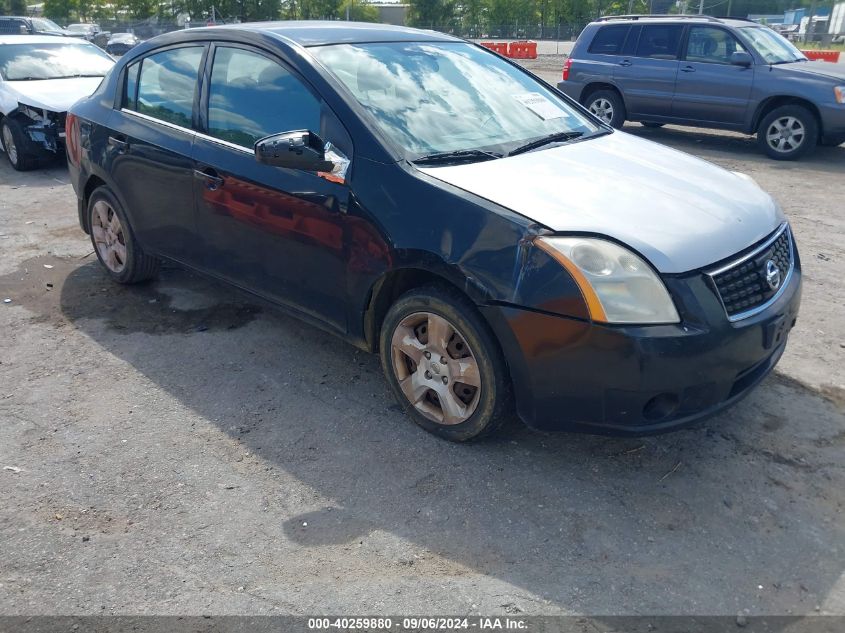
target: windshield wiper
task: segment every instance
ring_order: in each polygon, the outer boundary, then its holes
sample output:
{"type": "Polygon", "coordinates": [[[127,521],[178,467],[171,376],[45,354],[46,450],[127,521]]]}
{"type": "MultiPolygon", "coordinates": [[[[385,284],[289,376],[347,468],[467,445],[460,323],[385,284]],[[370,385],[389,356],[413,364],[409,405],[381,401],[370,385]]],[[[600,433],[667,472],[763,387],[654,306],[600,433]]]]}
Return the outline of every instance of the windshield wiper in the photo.
{"type": "Polygon", "coordinates": [[[558,142],[563,142],[581,137],[584,133],[580,131],[571,131],[552,134],[545,137],[540,138],[517,147],[506,154],[510,156],[522,153],[550,144],[558,142]]]}
{"type": "Polygon", "coordinates": [[[463,162],[476,162],[484,160],[489,160],[501,158],[503,154],[483,150],[473,149],[468,150],[461,150],[429,154],[410,161],[416,164],[438,165],[445,164],[453,164],[463,162]]]}

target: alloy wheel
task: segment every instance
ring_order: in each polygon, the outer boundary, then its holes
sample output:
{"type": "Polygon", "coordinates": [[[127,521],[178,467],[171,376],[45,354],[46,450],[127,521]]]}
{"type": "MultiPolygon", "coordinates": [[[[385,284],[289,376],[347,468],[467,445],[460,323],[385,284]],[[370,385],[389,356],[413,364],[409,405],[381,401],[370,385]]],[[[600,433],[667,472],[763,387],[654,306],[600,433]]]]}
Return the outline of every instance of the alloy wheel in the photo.
{"type": "Polygon", "coordinates": [[[2,128],[2,138],[3,146],[11,163],[17,164],[18,158],[18,153],[16,145],[15,145],[11,130],[8,125],[4,124],[2,128]]]}
{"type": "Polygon", "coordinates": [[[603,98],[599,98],[590,103],[589,111],[608,124],[612,122],[614,114],[614,109],[612,103],[607,99],[603,98]]]}
{"type": "Polygon", "coordinates": [[[95,204],[92,211],[92,220],[91,224],[93,239],[101,259],[108,269],[114,273],[118,274],[122,272],[126,264],[127,256],[125,236],[119,217],[111,206],[103,200],[99,200],[95,204]]]}
{"type": "Polygon", "coordinates": [[[475,412],[479,402],[482,386],[478,363],[464,336],[444,317],[429,312],[418,312],[405,317],[396,328],[391,338],[391,355],[393,368],[400,387],[406,398],[422,415],[439,424],[454,425],[464,422],[475,412]]]}
{"type": "Polygon", "coordinates": [[[805,139],[806,133],[803,123],[795,117],[790,116],[786,116],[775,119],[770,125],[766,133],[766,138],[767,142],[772,149],[778,152],[785,153],[794,151],[801,146],[805,139]]]}

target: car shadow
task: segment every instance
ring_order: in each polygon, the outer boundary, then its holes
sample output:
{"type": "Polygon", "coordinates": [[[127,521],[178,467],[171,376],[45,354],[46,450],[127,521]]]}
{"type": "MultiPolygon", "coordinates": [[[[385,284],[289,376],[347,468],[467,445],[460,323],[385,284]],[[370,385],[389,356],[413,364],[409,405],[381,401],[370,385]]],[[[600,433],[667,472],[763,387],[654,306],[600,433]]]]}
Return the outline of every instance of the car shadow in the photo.
{"type": "Polygon", "coordinates": [[[453,445],[415,428],[391,400],[376,359],[249,296],[179,269],[166,268],[156,282],[126,288],[110,283],[96,262],[43,257],[23,264],[32,274],[0,276],[0,291],[15,285],[15,300],[33,313],[33,318],[67,322],[276,469],[302,482],[332,502],[322,510],[279,518],[279,535],[306,548],[356,542],[379,530],[406,540],[426,555],[403,562],[425,574],[426,557],[441,561],[440,573],[480,573],[522,588],[522,610],[536,610],[535,600],[575,613],[737,613],[744,609],[762,613],[811,612],[816,605],[825,605],[845,571],[841,510],[845,497],[841,458],[845,437],[842,393],[822,394],[776,374],[737,407],[697,428],[645,439],[619,439],[570,434],[544,435],[515,425],[500,436],[477,444],[453,445]],[[50,273],[54,291],[44,293],[42,276],[50,273]]]}
{"type": "Polygon", "coordinates": [[[685,152],[697,155],[706,160],[738,159],[764,165],[770,168],[790,171],[810,168],[817,171],[841,175],[845,169],[845,145],[830,147],[819,146],[807,156],[797,161],[775,161],[764,155],[758,146],[755,137],[735,133],[669,125],[658,128],[647,128],[638,123],[629,123],[624,126],[623,131],[639,137],[657,142],[685,152]]]}

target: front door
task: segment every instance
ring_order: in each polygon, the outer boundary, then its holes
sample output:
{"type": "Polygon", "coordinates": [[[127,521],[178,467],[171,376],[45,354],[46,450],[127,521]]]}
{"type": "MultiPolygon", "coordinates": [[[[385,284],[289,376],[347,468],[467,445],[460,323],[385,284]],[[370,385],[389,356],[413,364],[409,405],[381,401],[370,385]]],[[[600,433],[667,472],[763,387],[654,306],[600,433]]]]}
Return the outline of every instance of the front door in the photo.
{"type": "Polygon", "coordinates": [[[334,144],[351,159],[351,143],[337,125],[326,125],[332,115],[318,96],[292,71],[261,51],[233,45],[215,45],[209,57],[204,84],[202,133],[198,135],[193,147],[194,191],[197,220],[205,254],[204,269],[265,297],[294,307],[345,331],[345,289],[346,273],[343,233],[349,186],[314,173],[268,166],[255,161],[254,142],[263,137],[285,131],[312,130],[334,144]]]}
{"type": "Polygon", "coordinates": [[[679,66],[678,57],[683,26],[675,24],[650,24],[641,26],[638,40],[625,45],[626,52],[629,48],[633,53],[622,56],[614,72],[614,80],[623,93],[628,113],[635,118],[645,115],[670,116],[672,98],[679,66]]]}
{"type": "Polygon", "coordinates": [[[691,26],[689,32],[684,58],[681,62],[675,88],[672,111],[674,117],[695,121],[737,125],[744,124],[754,77],[754,67],[731,65],[732,53],[746,50],[726,29],[713,26],[691,26]]]}

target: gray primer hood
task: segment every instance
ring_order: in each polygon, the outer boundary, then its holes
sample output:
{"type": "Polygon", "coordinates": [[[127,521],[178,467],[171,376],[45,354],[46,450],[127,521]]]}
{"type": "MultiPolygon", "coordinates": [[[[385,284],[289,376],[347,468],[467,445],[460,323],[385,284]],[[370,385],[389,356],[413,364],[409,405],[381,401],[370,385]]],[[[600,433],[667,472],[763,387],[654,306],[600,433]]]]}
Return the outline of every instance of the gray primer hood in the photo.
{"type": "Polygon", "coordinates": [[[774,200],[751,180],[676,150],[620,132],[605,136],[506,158],[470,164],[420,169],[427,174],[510,209],[555,231],[600,234],[614,238],[640,252],[662,273],[679,273],[702,268],[733,255],[767,236],[785,220],[774,200]]]}

